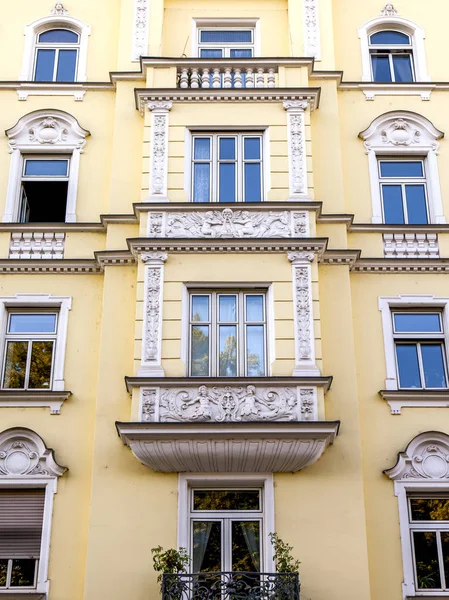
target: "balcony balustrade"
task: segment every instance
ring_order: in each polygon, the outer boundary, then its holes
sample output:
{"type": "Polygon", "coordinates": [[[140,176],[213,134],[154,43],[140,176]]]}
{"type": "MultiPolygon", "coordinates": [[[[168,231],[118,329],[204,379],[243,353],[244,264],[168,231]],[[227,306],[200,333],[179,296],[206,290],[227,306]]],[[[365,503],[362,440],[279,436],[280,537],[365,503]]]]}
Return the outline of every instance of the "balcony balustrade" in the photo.
{"type": "Polygon", "coordinates": [[[300,590],[299,575],[295,573],[263,573],[241,572],[227,572],[217,573],[186,574],[164,574],[162,581],[162,600],[300,600],[300,590]]]}
{"type": "Polygon", "coordinates": [[[216,60],[207,63],[201,62],[192,65],[178,66],[178,87],[183,89],[190,88],[192,89],[199,88],[205,89],[210,88],[271,88],[278,87],[277,77],[278,71],[278,66],[260,66],[256,64],[251,64],[251,61],[234,62],[227,64],[216,60]]]}

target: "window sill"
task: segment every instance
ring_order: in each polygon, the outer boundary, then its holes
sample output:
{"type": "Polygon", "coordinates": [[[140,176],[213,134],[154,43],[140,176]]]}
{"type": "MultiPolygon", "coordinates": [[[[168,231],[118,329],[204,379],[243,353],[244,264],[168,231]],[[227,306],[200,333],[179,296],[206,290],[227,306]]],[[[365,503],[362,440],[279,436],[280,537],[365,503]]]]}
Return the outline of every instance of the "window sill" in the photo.
{"type": "MultiPolygon", "coordinates": [[[[68,391],[26,390],[4,390],[3,388],[0,392],[0,408],[23,407],[27,408],[44,407],[48,407],[52,415],[60,414],[61,407],[65,400],[67,400],[72,392],[68,391]]],[[[4,594],[1,589],[0,594],[4,594]]]]}
{"type": "Polygon", "coordinates": [[[47,593],[38,592],[34,590],[0,590],[0,597],[5,600],[28,600],[32,599],[37,600],[46,600],[47,596],[47,593]]]}
{"type": "Polygon", "coordinates": [[[367,101],[373,101],[376,96],[420,96],[422,101],[429,101],[432,91],[436,88],[436,84],[419,82],[404,83],[400,83],[348,82],[340,84],[339,89],[347,90],[358,89],[363,92],[367,101]]]}
{"type": "Polygon", "coordinates": [[[382,390],[378,392],[391,408],[391,414],[400,416],[402,407],[412,407],[429,408],[433,407],[440,408],[449,407],[449,389],[444,389],[440,390],[382,390]]]}

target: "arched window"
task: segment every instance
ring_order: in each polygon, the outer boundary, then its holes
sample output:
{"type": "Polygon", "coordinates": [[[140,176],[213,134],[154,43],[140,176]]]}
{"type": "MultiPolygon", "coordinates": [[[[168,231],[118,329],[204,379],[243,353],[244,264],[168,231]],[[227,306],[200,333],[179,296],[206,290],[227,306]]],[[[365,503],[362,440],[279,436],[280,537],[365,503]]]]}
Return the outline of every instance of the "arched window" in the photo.
{"type": "Polygon", "coordinates": [[[369,48],[371,60],[373,82],[386,82],[401,83],[414,81],[413,50],[411,37],[403,32],[391,30],[381,30],[369,36],[369,48]]]}
{"type": "Polygon", "coordinates": [[[50,29],[38,34],[36,42],[36,50],[33,81],[41,82],[72,82],[76,81],[80,36],[77,32],[67,29],[50,29]]]}

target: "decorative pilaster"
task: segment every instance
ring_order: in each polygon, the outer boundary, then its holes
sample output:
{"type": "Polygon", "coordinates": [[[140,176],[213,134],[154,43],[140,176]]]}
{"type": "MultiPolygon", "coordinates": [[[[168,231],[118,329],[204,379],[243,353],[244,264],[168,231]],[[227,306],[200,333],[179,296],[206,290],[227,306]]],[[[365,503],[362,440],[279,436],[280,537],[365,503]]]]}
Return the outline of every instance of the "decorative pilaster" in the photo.
{"type": "Polygon", "coordinates": [[[321,374],[315,363],[313,311],[311,270],[311,263],[314,259],[314,253],[298,252],[290,252],[288,258],[292,265],[293,296],[294,308],[295,350],[295,367],[293,373],[294,376],[316,376],[321,374]]]}
{"type": "Polygon", "coordinates": [[[132,60],[137,62],[140,58],[140,56],[144,56],[148,54],[149,36],[149,22],[150,0],[134,0],[134,21],[133,28],[132,51],[132,60]]]}
{"type": "Polygon", "coordinates": [[[165,374],[161,365],[162,327],[163,288],[164,276],[164,264],[168,257],[167,253],[161,252],[141,254],[141,259],[145,263],[144,298],[144,309],[142,339],[142,352],[141,365],[138,375],[143,376],[163,377],[165,374]]]}
{"type": "Polygon", "coordinates": [[[320,60],[320,30],[319,15],[318,0],[303,0],[303,12],[304,34],[304,56],[309,57],[314,57],[316,60],[320,60]]]}
{"type": "Polygon", "coordinates": [[[152,114],[151,129],[151,156],[150,179],[150,200],[157,201],[168,201],[167,193],[168,163],[168,114],[172,107],[172,101],[159,101],[148,103],[148,107],[152,114]]]}
{"type": "Polygon", "coordinates": [[[289,182],[290,188],[289,192],[291,200],[295,200],[308,198],[307,174],[306,151],[305,118],[305,111],[309,103],[302,101],[284,101],[283,106],[287,113],[288,142],[289,164],[289,182]]]}

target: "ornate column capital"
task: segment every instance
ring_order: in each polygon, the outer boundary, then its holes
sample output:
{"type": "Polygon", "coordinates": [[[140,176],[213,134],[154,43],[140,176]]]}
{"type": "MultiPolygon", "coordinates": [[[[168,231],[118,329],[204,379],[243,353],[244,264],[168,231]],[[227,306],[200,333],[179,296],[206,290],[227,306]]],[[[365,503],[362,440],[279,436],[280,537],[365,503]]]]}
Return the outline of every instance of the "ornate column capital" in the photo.
{"type": "Polygon", "coordinates": [[[314,253],[302,252],[289,252],[287,255],[289,260],[293,265],[300,264],[308,264],[314,261],[315,255],[314,253]]]}
{"type": "Polygon", "coordinates": [[[307,108],[309,103],[306,101],[284,101],[283,103],[283,107],[286,111],[291,112],[297,111],[304,112],[307,108]]]}
{"type": "Polygon", "coordinates": [[[164,264],[168,258],[168,253],[160,251],[144,253],[141,254],[141,260],[147,265],[158,265],[160,266],[164,264]]]}
{"type": "Polygon", "coordinates": [[[154,101],[152,102],[148,102],[147,107],[148,105],[148,109],[152,112],[167,112],[171,110],[173,106],[173,102],[171,101],[154,101]]]}

